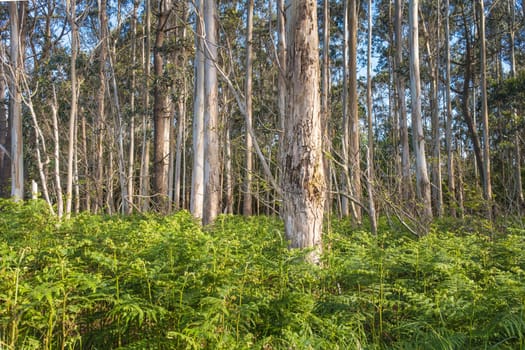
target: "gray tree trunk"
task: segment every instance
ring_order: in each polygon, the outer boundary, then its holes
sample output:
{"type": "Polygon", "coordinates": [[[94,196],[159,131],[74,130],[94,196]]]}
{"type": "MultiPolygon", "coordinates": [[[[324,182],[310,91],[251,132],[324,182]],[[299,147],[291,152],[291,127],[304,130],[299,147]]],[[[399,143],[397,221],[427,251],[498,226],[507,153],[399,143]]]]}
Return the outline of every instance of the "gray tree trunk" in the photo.
{"type": "Polygon", "coordinates": [[[206,43],[204,69],[205,76],[204,83],[204,95],[205,105],[204,114],[205,136],[204,178],[205,190],[203,213],[203,224],[207,225],[212,223],[220,212],[221,194],[221,164],[220,160],[219,139],[220,131],[218,108],[218,90],[217,69],[215,62],[217,58],[218,36],[218,28],[217,5],[215,0],[205,1],[204,8],[204,21],[205,25],[206,43]]]}
{"type": "Polygon", "coordinates": [[[9,4],[10,30],[11,37],[10,42],[11,70],[11,76],[9,80],[9,116],[11,143],[11,195],[14,200],[23,200],[24,196],[24,174],[23,151],[22,118],[21,102],[20,79],[20,72],[23,68],[23,54],[24,50],[23,31],[23,22],[25,15],[25,3],[13,2],[9,4]]]}
{"type": "MultiPolygon", "coordinates": [[[[253,46],[252,42],[253,32],[253,20],[254,0],[248,0],[247,5],[247,23],[246,46],[246,75],[245,92],[246,114],[245,120],[247,124],[247,130],[251,129],[252,127],[252,84],[253,46]]],[[[246,131],[245,138],[245,171],[243,201],[243,213],[246,217],[252,215],[252,195],[251,191],[252,183],[253,161],[253,141],[250,133],[246,131]]]]}
{"type": "Polygon", "coordinates": [[[193,164],[192,181],[190,203],[190,210],[194,217],[202,219],[203,215],[204,197],[204,102],[204,58],[204,20],[203,16],[204,0],[198,0],[196,11],[196,30],[195,35],[196,47],[194,63],[195,69],[194,97],[193,114],[193,164]]]}
{"type": "Polygon", "coordinates": [[[325,177],[323,163],[322,126],[320,110],[320,96],[319,87],[320,73],[318,49],[317,6],[315,0],[287,1],[286,20],[287,64],[286,76],[287,82],[287,103],[282,154],[282,191],[283,199],[282,216],[284,220],[286,236],[291,248],[314,247],[309,257],[310,261],[317,263],[320,255],[325,192],[325,177]]]}

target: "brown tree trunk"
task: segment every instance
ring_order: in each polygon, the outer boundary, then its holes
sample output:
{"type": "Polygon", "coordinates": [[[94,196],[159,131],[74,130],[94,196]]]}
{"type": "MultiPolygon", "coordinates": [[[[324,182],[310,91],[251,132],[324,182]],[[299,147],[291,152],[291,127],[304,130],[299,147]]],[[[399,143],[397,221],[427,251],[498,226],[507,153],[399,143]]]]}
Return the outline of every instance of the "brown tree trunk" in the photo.
{"type": "Polygon", "coordinates": [[[361,208],[358,204],[362,204],[361,170],[360,139],[360,133],[357,85],[357,32],[359,17],[358,18],[357,0],[350,0],[349,9],[350,38],[349,45],[349,112],[348,116],[349,120],[349,140],[348,155],[349,159],[350,193],[358,203],[351,202],[352,215],[357,224],[360,224],[362,220],[361,208]]]}

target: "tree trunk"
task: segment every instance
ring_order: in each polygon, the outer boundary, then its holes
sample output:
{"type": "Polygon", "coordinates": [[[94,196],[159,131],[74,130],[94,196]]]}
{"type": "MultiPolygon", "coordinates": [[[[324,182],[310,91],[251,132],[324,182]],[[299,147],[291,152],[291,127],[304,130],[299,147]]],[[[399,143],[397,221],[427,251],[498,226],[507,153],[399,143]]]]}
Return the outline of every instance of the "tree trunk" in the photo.
{"type": "Polygon", "coordinates": [[[455,181],[454,160],[454,152],[452,144],[452,111],[451,88],[450,89],[451,81],[450,43],[450,27],[449,22],[450,12],[450,7],[449,0],[446,0],[445,27],[445,38],[446,66],[445,87],[446,119],[446,128],[445,135],[447,154],[447,179],[448,185],[449,211],[451,216],[456,218],[457,214],[456,208],[457,206],[455,181]]]}
{"type": "MultiPolygon", "coordinates": [[[[349,185],[350,193],[359,204],[362,204],[361,172],[360,139],[360,133],[357,85],[357,31],[359,18],[357,8],[357,0],[351,0],[349,8],[350,39],[349,44],[349,112],[348,116],[349,120],[349,146],[348,150],[350,183],[349,185]]],[[[351,204],[352,215],[357,224],[360,224],[362,220],[361,207],[352,201],[351,204]]]]}
{"type": "Polygon", "coordinates": [[[372,88],[372,73],[371,69],[372,65],[372,0],[368,0],[368,34],[367,57],[367,104],[368,126],[368,136],[367,159],[367,188],[369,212],[370,228],[372,234],[377,234],[377,227],[376,212],[374,198],[374,144],[373,121],[373,111],[372,88]]]}
{"type": "Polygon", "coordinates": [[[400,126],[401,158],[401,191],[404,201],[408,202],[413,198],[412,183],[410,173],[409,135],[408,132],[407,111],[405,99],[405,80],[404,73],[405,67],[403,61],[403,40],[402,36],[403,6],[403,1],[399,0],[395,0],[395,55],[394,59],[395,67],[395,76],[397,95],[397,104],[400,126]]]}
{"type": "Polygon", "coordinates": [[[432,218],[431,193],[430,182],[428,176],[425,149],[425,141],[422,122],[421,111],[421,93],[419,65],[419,45],[418,22],[418,0],[410,0],[409,5],[410,43],[410,74],[412,102],[412,117],[413,143],[416,161],[416,186],[417,198],[422,207],[422,217],[424,224],[428,224],[432,218]]]}
{"type": "Polygon", "coordinates": [[[11,196],[16,200],[23,200],[24,196],[24,173],[23,150],[22,117],[21,102],[20,79],[21,70],[23,70],[24,52],[23,27],[26,5],[23,1],[20,5],[16,2],[11,2],[9,6],[10,30],[10,48],[11,66],[12,70],[9,82],[9,119],[11,134],[11,196]]]}
{"type": "MultiPolygon", "coordinates": [[[[432,185],[431,187],[432,203],[437,217],[441,217],[443,213],[442,176],[441,171],[441,131],[440,122],[439,99],[438,92],[439,94],[439,47],[440,43],[439,36],[439,30],[437,30],[437,36],[434,43],[431,45],[431,37],[424,21],[423,22],[423,31],[425,38],[425,44],[429,62],[430,84],[430,93],[429,97],[431,117],[432,137],[432,148],[431,169],[432,185]],[[433,52],[431,46],[436,48],[433,52]]],[[[439,16],[440,1],[438,0],[437,5],[437,28],[441,27],[439,16]]]]}
{"type": "Polygon", "coordinates": [[[205,58],[204,53],[204,20],[203,16],[204,0],[198,0],[196,11],[196,31],[195,37],[196,47],[194,63],[195,69],[194,97],[193,114],[193,164],[192,181],[190,203],[190,210],[194,217],[202,219],[203,215],[204,197],[204,102],[204,62],[205,58]]]}
{"type": "Polygon", "coordinates": [[[145,0],[146,6],[145,12],[146,20],[144,31],[145,41],[142,46],[142,62],[144,69],[144,101],[143,99],[144,109],[142,123],[143,132],[142,137],[141,162],[139,181],[139,207],[142,212],[148,211],[150,202],[149,198],[150,192],[150,169],[149,165],[150,161],[150,143],[149,112],[150,98],[149,94],[150,86],[150,57],[151,49],[150,45],[151,29],[151,7],[150,0],[145,0]]]}
{"type": "Polygon", "coordinates": [[[170,106],[169,87],[164,78],[164,66],[163,47],[166,36],[168,21],[170,15],[171,5],[171,0],[161,0],[159,3],[159,11],[154,50],[154,72],[155,76],[154,97],[154,173],[153,190],[157,207],[160,212],[167,212],[169,203],[168,196],[168,181],[170,142],[170,106]]]}
{"type": "Polygon", "coordinates": [[[485,24],[484,1],[482,0],[478,0],[479,7],[480,31],[479,36],[481,41],[480,54],[481,86],[481,107],[483,131],[483,189],[484,197],[487,202],[488,217],[492,219],[492,197],[490,151],[489,126],[488,106],[487,97],[486,57],[486,47],[485,24]]]}
{"type": "MultiPolygon", "coordinates": [[[[247,15],[246,54],[246,75],[245,92],[246,116],[247,130],[252,129],[252,93],[253,95],[252,87],[253,43],[252,45],[253,29],[253,20],[254,0],[248,0],[247,5],[247,15]]],[[[253,141],[250,133],[246,131],[245,138],[245,171],[243,201],[243,215],[248,216],[252,215],[252,195],[251,191],[252,183],[253,161],[253,141]]]]}
{"type": "Polygon", "coordinates": [[[346,217],[350,214],[349,203],[350,203],[347,196],[350,191],[349,174],[349,155],[348,157],[350,137],[349,134],[350,127],[349,112],[349,90],[348,86],[350,70],[349,65],[349,58],[350,54],[349,50],[350,44],[349,11],[349,0],[344,0],[343,12],[343,61],[342,104],[342,127],[343,131],[342,138],[342,155],[343,173],[341,177],[341,185],[342,189],[345,193],[341,196],[341,217],[346,217]]]}
{"type": "Polygon", "coordinates": [[[322,127],[320,109],[319,81],[320,77],[318,47],[317,8],[315,0],[300,0],[289,2],[286,13],[287,69],[287,116],[285,121],[282,163],[283,172],[282,183],[283,206],[282,211],[287,239],[291,248],[314,247],[308,259],[313,262],[318,262],[321,246],[321,239],[324,207],[325,187],[325,180],[323,162],[322,127]]]}
{"type": "Polygon", "coordinates": [[[76,22],[76,0],[67,0],[68,4],[68,15],[71,28],[71,80],[71,103],[69,121],[68,160],[67,167],[66,198],[65,216],[70,217],[72,210],[73,188],[74,164],[74,157],[76,138],[75,127],[77,120],[77,114],[78,92],[77,86],[78,82],[76,72],[76,62],[78,50],[78,30],[76,22]]]}
{"type": "Polygon", "coordinates": [[[9,111],[5,107],[7,103],[5,96],[8,78],[4,70],[4,65],[0,63],[0,198],[6,198],[10,196],[8,191],[11,167],[10,156],[10,152],[9,119],[9,111]]]}
{"type": "Polygon", "coordinates": [[[203,213],[203,224],[207,225],[212,223],[220,212],[221,190],[221,167],[219,147],[219,138],[220,130],[218,108],[218,90],[217,69],[215,63],[217,58],[218,34],[218,24],[217,5],[215,0],[205,1],[204,10],[204,17],[206,40],[206,46],[204,68],[205,73],[204,86],[204,95],[205,105],[204,114],[205,136],[204,178],[205,190],[203,213]]]}
{"type": "Polygon", "coordinates": [[[104,150],[106,146],[106,135],[105,98],[106,84],[105,63],[107,59],[107,42],[108,38],[107,15],[107,5],[106,0],[99,0],[98,6],[99,11],[100,38],[98,47],[99,51],[98,59],[99,63],[98,72],[99,86],[96,97],[97,110],[96,119],[96,141],[97,145],[96,156],[95,189],[96,196],[94,212],[96,212],[104,207],[104,150]]]}
{"type": "MultiPolygon", "coordinates": [[[[323,57],[321,75],[322,82],[321,95],[321,106],[323,126],[323,141],[325,154],[331,154],[331,139],[329,123],[331,118],[330,103],[331,90],[330,79],[330,29],[331,25],[330,14],[330,4],[329,0],[324,0],[323,5],[323,15],[324,19],[323,32],[323,57]]],[[[331,185],[331,176],[326,176],[327,197],[325,204],[325,214],[331,215],[330,214],[332,206],[331,185]]],[[[325,174],[331,174],[331,163],[329,157],[324,156],[324,168],[325,174]]]]}

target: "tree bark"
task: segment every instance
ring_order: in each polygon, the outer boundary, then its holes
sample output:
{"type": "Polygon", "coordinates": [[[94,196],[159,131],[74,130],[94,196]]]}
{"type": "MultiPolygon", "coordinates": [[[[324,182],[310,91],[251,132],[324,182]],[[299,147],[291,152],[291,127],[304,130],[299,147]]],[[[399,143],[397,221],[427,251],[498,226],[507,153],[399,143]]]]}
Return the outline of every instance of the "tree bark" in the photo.
{"type": "Polygon", "coordinates": [[[421,93],[419,65],[419,55],[418,12],[419,3],[418,0],[410,0],[409,5],[410,43],[410,74],[412,102],[412,118],[413,142],[416,164],[416,186],[417,198],[422,210],[421,214],[424,224],[428,224],[432,218],[431,193],[430,182],[428,176],[425,149],[425,141],[422,122],[421,111],[421,93]]]}
{"type": "Polygon", "coordinates": [[[368,205],[369,211],[370,229],[372,234],[377,234],[377,225],[376,212],[374,198],[374,143],[373,120],[372,79],[372,27],[372,0],[368,0],[368,34],[367,57],[367,104],[368,126],[368,136],[367,159],[367,183],[368,205]]]}
{"type": "Polygon", "coordinates": [[[399,0],[395,0],[395,55],[394,59],[395,67],[395,77],[397,96],[397,104],[400,126],[401,158],[401,189],[402,197],[407,203],[413,198],[412,183],[410,173],[410,161],[409,140],[407,116],[407,111],[405,99],[405,79],[404,75],[405,68],[403,60],[403,40],[402,36],[403,12],[403,1],[399,0]]]}
{"type": "Polygon", "coordinates": [[[65,215],[69,218],[72,211],[73,187],[74,165],[74,158],[76,139],[76,132],[77,115],[78,93],[77,85],[78,83],[76,71],[76,62],[78,50],[78,29],[76,21],[76,0],[67,0],[68,6],[68,15],[71,28],[71,69],[70,73],[71,85],[71,103],[69,121],[68,160],[67,167],[66,200],[65,215]]]}
{"type": "Polygon", "coordinates": [[[94,212],[96,212],[104,207],[104,150],[106,146],[106,132],[105,101],[106,82],[105,63],[107,59],[107,42],[108,38],[107,15],[107,4],[106,0],[99,0],[98,6],[99,11],[100,38],[98,47],[99,51],[98,58],[99,63],[98,72],[99,86],[96,97],[97,113],[95,118],[96,122],[96,141],[97,145],[96,156],[95,189],[96,196],[94,212]]]}
{"type": "Polygon", "coordinates": [[[23,64],[24,58],[24,47],[23,32],[26,4],[23,2],[19,3],[13,1],[9,6],[10,30],[11,38],[10,36],[11,76],[9,82],[9,119],[11,134],[11,145],[10,149],[11,153],[11,195],[14,200],[23,200],[24,196],[24,173],[23,150],[22,117],[21,103],[20,76],[21,72],[24,68],[23,64]]]}
{"type": "MultiPolygon", "coordinates": [[[[349,13],[350,34],[349,49],[349,123],[349,146],[348,150],[350,183],[349,186],[350,193],[360,205],[362,201],[361,172],[360,136],[360,132],[357,85],[357,40],[358,22],[359,20],[357,6],[357,0],[350,0],[349,13]]],[[[360,224],[362,220],[361,207],[352,200],[351,205],[352,215],[357,224],[360,224]]]]}
{"type": "Polygon", "coordinates": [[[5,107],[7,104],[7,100],[5,97],[5,93],[7,89],[7,85],[8,77],[4,70],[4,65],[0,63],[0,197],[5,198],[9,197],[10,195],[8,191],[11,167],[10,157],[10,147],[9,122],[9,111],[5,107]]]}
{"type": "Polygon", "coordinates": [[[320,75],[318,47],[317,10],[316,0],[300,0],[287,3],[286,20],[287,64],[286,76],[287,80],[287,115],[285,120],[282,165],[283,172],[282,183],[283,206],[282,211],[287,239],[291,248],[314,247],[308,258],[312,262],[318,262],[320,252],[325,192],[325,180],[322,151],[323,151],[319,85],[320,75]]]}
{"type": "Polygon", "coordinates": [[[205,1],[204,8],[204,17],[206,40],[206,50],[204,66],[205,79],[204,80],[204,93],[205,105],[204,114],[205,136],[204,179],[205,189],[203,213],[203,224],[206,225],[213,223],[215,219],[220,212],[221,192],[221,167],[219,147],[219,138],[220,130],[218,108],[218,90],[217,69],[215,63],[217,58],[218,36],[218,24],[217,5],[215,0],[205,1]]]}
{"type": "Polygon", "coordinates": [[[452,144],[452,111],[451,88],[450,89],[451,82],[450,41],[450,26],[449,22],[450,12],[450,7],[449,0],[446,0],[445,27],[445,45],[446,59],[445,57],[446,64],[445,89],[446,117],[446,126],[445,135],[447,154],[447,176],[448,188],[449,208],[449,212],[452,217],[456,217],[457,215],[456,184],[454,166],[454,152],[452,144]]]}
{"type": "Polygon", "coordinates": [[[196,11],[196,31],[195,37],[196,47],[194,63],[195,69],[194,97],[193,114],[193,164],[192,181],[190,203],[190,210],[194,217],[202,219],[203,215],[204,197],[204,102],[204,41],[204,20],[203,16],[204,0],[198,0],[196,11]]]}
{"type": "Polygon", "coordinates": [[[488,105],[487,98],[487,88],[486,65],[486,47],[485,24],[484,1],[482,0],[478,0],[479,7],[480,31],[479,35],[481,43],[480,51],[481,89],[481,107],[483,131],[483,188],[484,198],[487,202],[487,209],[489,217],[492,219],[492,196],[491,173],[490,150],[489,127],[488,105]]]}
{"type": "Polygon", "coordinates": [[[150,204],[149,196],[150,194],[150,138],[149,110],[150,100],[150,96],[149,92],[150,88],[150,57],[151,49],[150,45],[151,29],[151,7],[150,0],[145,0],[145,12],[146,22],[143,29],[145,39],[142,46],[142,64],[144,68],[144,90],[145,90],[143,103],[144,105],[144,109],[142,119],[142,138],[141,163],[139,181],[139,207],[142,212],[148,211],[150,204]]]}
{"type": "MultiPolygon", "coordinates": [[[[246,114],[247,131],[252,128],[252,93],[252,78],[253,74],[252,70],[253,60],[253,46],[252,42],[253,32],[253,20],[254,0],[248,0],[247,5],[247,18],[246,51],[246,75],[245,92],[246,114]]],[[[246,131],[245,138],[245,173],[244,182],[243,205],[243,215],[248,216],[252,215],[252,195],[251,191],[252,183],[253,161],[253,141],[250,133],[246,131]]]]}
{"type": "Polygon", "coordinates": [[[168,196],[168,181],[170,142],[170,106],[169,87],[164,77],[164,70],[165,58],[163,54],[163,46],[166,38],[168,27],[167,27],[172,4],[170,0],[160,0],[158,9],[159,11],[154,50],[154,72],[155,76],[154,97],[154,173],[153,190],[157,207],[160,212],[167,212],[169,203],[168,196]]]}

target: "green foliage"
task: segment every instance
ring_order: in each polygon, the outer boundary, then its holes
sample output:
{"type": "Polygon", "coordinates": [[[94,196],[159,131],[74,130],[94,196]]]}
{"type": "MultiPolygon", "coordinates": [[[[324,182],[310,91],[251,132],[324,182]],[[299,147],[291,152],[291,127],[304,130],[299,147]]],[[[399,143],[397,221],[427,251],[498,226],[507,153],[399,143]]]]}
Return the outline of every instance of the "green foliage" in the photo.
{"type": "Polygon", "coordinates": [[[186,211],[168,217],[152,216],[111,217],[83,214],[61,224],[51,217],[42,202],[16,203],[2,200],[0,221],[0,349],[368,349],[524,349],[525,342],[525,229],[515,226],[499,230],[478,220],[455,221],[449,219],[436,222],[427,236],[416,239],[381,220],[379,235],[375,236],[334,219],[325,237],[322,267],[305,264],[306,251],[288,251],[281,224],[276,218],[221,216],[212,228],[202,229],[186,211]]]}

